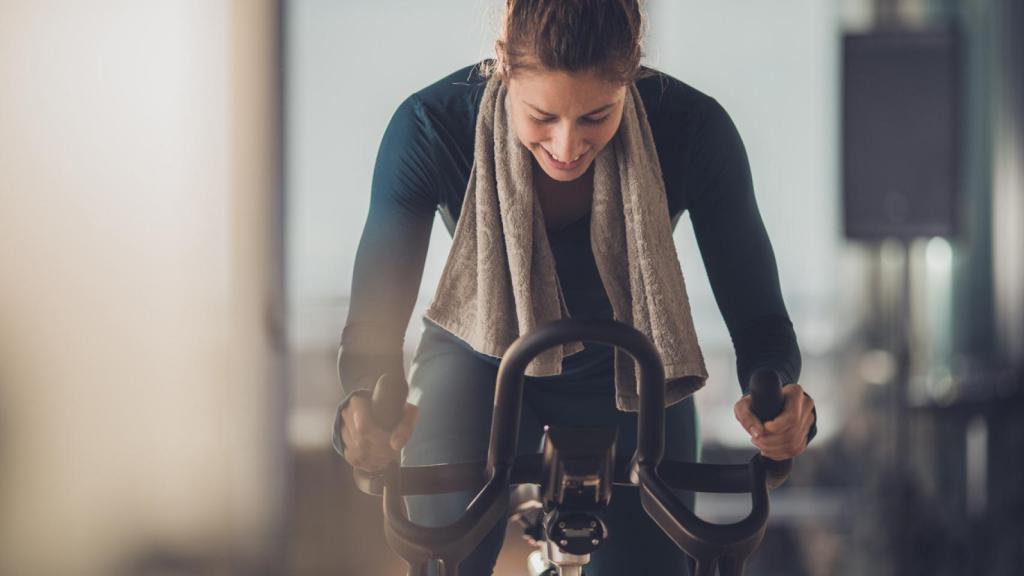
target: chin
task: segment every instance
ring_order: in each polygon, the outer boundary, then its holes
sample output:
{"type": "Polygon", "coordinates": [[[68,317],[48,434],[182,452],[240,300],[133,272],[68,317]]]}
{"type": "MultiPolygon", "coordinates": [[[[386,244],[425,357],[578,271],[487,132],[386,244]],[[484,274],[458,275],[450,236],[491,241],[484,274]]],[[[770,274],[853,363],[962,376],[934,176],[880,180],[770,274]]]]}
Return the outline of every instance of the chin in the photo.
{"type": "Polygon", "coordinates": [[[570,182],[578,179],[586,172],[586,168],[581,168],[578,172],[571,175],[567,175],[561,172],[557,174],[554,174],[545,170],[548,176],[557,181],[564,182],[570,182]]]}

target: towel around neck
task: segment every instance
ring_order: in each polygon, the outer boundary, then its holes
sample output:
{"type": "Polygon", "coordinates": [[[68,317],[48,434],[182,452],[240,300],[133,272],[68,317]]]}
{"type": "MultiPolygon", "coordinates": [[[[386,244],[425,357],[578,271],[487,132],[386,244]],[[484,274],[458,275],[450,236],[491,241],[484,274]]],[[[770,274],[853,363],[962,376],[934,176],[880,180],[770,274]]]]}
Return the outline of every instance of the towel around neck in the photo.
{"type": "MultiPolygon", "coordinates": [[[[534,190],[532,156],[514,134],[506,87],[496,76],[487,82],[477,119],[474,160],[450,252],[426,317],[482,354],[500,358],[515,339],[539,325],[569,316],[548,239],[539,198],[534,190]]],[[[595,260],[616,320],[629,324],[648,336],[661,355],[666,375],[666,406],[682,400],[704,385],[708,375],[694,329],[684,280],[674,243],[665,190],[653,137],[638,90],[632,84],[627,91],[621,124],[615,135],[595,159],[590,235],[595,260]]],[[[637,411],[639,368],[628,353],[615,349],[616,404],[621,411],[637,411]]],[[[564,357],[584,349],[581,342],[570,342],[542,352],[528,365],[526,376],[560,375],[564,357]]]]}

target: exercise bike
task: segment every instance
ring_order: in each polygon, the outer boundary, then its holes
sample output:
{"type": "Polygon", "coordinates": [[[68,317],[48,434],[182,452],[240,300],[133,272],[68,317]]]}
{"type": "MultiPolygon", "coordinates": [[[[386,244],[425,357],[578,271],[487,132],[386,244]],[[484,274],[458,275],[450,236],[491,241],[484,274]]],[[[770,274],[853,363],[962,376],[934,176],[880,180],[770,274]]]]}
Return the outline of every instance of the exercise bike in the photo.
{"type": "MultiPolygon", "coordinates": [[[[403,467],[394,462],[382,472],[372,474],[355,469],[356,485],[365,493],[383,497],[385,536],[391,548],[409,564],[409,576],[426,576],[428,563],[436,560],[441,576],[458,576],[459,562],[470,554],[497,523],[516,517],[541,549],[541,556],[531,555],[535,571],[562,576],[584,576],[583,568],[609,535],[601,513],[610,501],[613,484],[639,488],[643,509],[672,541],[693,559],[694,576],[742,576],[747,561],[763,539],[769,511],[768,493],[787,479],[792,460],[774,461],[755,454],[747,464],[728,465],[664,461],[664,369],[656,348],[642,333],[623,323],[609,320],[564,319],[537,327],[510,345],[498,369],[488,457],[486,461],[403,467]],[[614,470],[615,431],[615,427],[546,427],[541,453],[516,455],[525,370],[531,360],[549,347],[572,341],[597,342],[621,347],[635,359],[641,370],[637,449],[627,470],[614,470]],[[479,490],[460,519],[442,527],[422,527],[408,520],[403,497],[465,490],[479,490]],[[733,524],[712,524],[701,519],[682,503],[673,490],[721,493],[751,493],[751,513],[733,524]]],[[[400,420],[409,389],[402,378],[383,377],[373,390],[372,415],[378,425],[391,430],[400,420]]],[[[751,377],[752,411],[765,422],[782,412],[783,400],[778,374],[762,370],[751,377]]]]}

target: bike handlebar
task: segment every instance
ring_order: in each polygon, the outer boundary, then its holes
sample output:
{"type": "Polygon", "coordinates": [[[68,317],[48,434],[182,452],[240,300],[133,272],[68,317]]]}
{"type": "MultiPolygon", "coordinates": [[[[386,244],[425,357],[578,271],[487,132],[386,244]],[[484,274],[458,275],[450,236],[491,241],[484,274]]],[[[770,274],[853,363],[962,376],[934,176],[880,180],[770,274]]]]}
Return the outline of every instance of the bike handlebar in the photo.
{"type": "MultiPolygon", "coordinates": [[[[372,391],[370,411],[371,417],[375,424],[382,429],[390,432],[400,423],[404,414],[404,409],[408,394],[408,386],[404,379],[390,374],[384,374],[377,381],[372,391]]],[[[369,472],[354,467],[352,475],[357,486],[361,491],[369,493],[380,490],[384,479],[384,472],[369,472]]]]}
{"type": "Polygon", "coordinates": [[[635,359],[640,367],[641,409],[639,415],[638,451],[644,458],[661,460],[664,447],[664,369],[658,352],[644,335],[630,326],[615,321],[566,319],[542,325],[516,340],[507,350],[498,369],[494,416],[492,423],[488,461],[488,471],[499,465],[510,466],[516,453],[522,402],[522,389],[527,366],[537,355],[554,346],[575,341],[587,341],[613,345],[623,349],[635,359]],[[658,408],[644,410],[644,404],[658,408]]]}
{"type": "MultiPolygon", "coordinates": [[[[586,341],[614,345],[629,353],[640,367],[640,401],[636,461],[642,504],[647,512],[670,538],[697,560],[698,574],[713,572],[719,557],[728,549],[729,557],[720,567],[742,571],[742,563],[762,539],[768,512],[768,488],[782,483],[788,475],[792,461],[775,462],[756,454],[747,465],[716,465],[670,462],[659,468],[664,454],[665,403],[664,368],[659,354],[647,337],[628,325],[616,321],[566,319],[542,325],[516,340],[506,351],[498,370],[489,449],[482,475],[475,464],[442,465],[402,469],[394,462],[382,476],[387,538],[392,548],[418,572],[428,559],[440,559],[445,576],[458,576],[458,561],[467,556],[506,513],[512,481],[531,465],[536,468],[533,478],[539,483],[539,465],[528,457],[516,457],[525,373],[530,361],[548,348],[569,342],[586,341]],[[486,481],[459,521],[444,527],[421,527],[406,519],[402,494],[452,491],[451,484],[437,484],[443,490],[419,491],[415,489],[417,473],[421,483],[444,476],[446,470],[460,473],[463,481],[486,481]],[[695,516],[671,490],[676,489],[752,493],[751,513],[739,522],[723,525],[711,524],[695,516]]],[[[775,418],[784,408],[780,379],[774,371],[757,371],[751,378],[752,411],[764,422],[775,418]]],[[[401,379],[382,378],[374,392],[373,415],[378,424],[399,422],[407,391],[401,379]]],[[[446,477],[453,482],[456,478],[451,472],[446,477]]]]}
{"type": "MultiPolygon", "coordinates": [[[[785,401],[782,392],[782,384],[777,372],[766,370],[758,370],[753,373],[748,387],[751,397],[751,410],[760,421],[767,422],[772,420],[783,412],[785,401]]],[[[765,470],[769,489],[774,489],[780,485],[788,478],[792,465],[792,459],[778,461],[765,457],[759,457],[765,470]]]]}
{"type": "Polygon", "coordinates": [[[780,415],[784,408],[784,400],[779,379],[774,371],[760,370],[752,374],[748,387],[751,398],[751,411],[763,422],[770,421],[780,415]]]}

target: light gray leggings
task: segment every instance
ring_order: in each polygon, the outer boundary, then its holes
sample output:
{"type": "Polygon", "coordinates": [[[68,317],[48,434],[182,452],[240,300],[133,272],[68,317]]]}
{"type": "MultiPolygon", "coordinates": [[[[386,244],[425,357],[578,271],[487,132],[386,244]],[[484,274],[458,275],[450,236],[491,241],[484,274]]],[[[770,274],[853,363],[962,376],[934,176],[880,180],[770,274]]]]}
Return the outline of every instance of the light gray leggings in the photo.
{"type": "MultiPolygon", "coordinates": [[[[419,418],[414,433],[402,452],[402,465],[422,465],[487,459],[497,362],[478,354],[427,320],[410,376],[410,387],[419,397],[419,418]]],[[[543,425],[616,425],[619,431],[616,446],[617,468],[623,468],[636,449],[637,413],[620,412],[615,406],[611,356],[606,354],[607,362],[591,362],[578,370],[566,363],[562,376],[526,379],[518,448],[520,453],[540,451],[543,425]]],[[[636,488],[616,486],[604,519],[608,526],[609,538],[593,555],[585,570],[587,576],[672,576],[689,574],[686,556],[643,511],[636,488]]],[[[671,406],[666,412],[665,459],[695,461],[698,456],[696,417],[692,397],[671,406]]],[[[441,526],[456,521],[476,493],[460,492],[435,495],[405,497],[412,522],[427,526],[441,526]]],[[[500,521],[484,540],[460,565],[460,576],[490,576],[504,540],[506,524],[500,521]]],[[[686,495],[684,502],[693,507],[693,494],[686,495]]]]}

